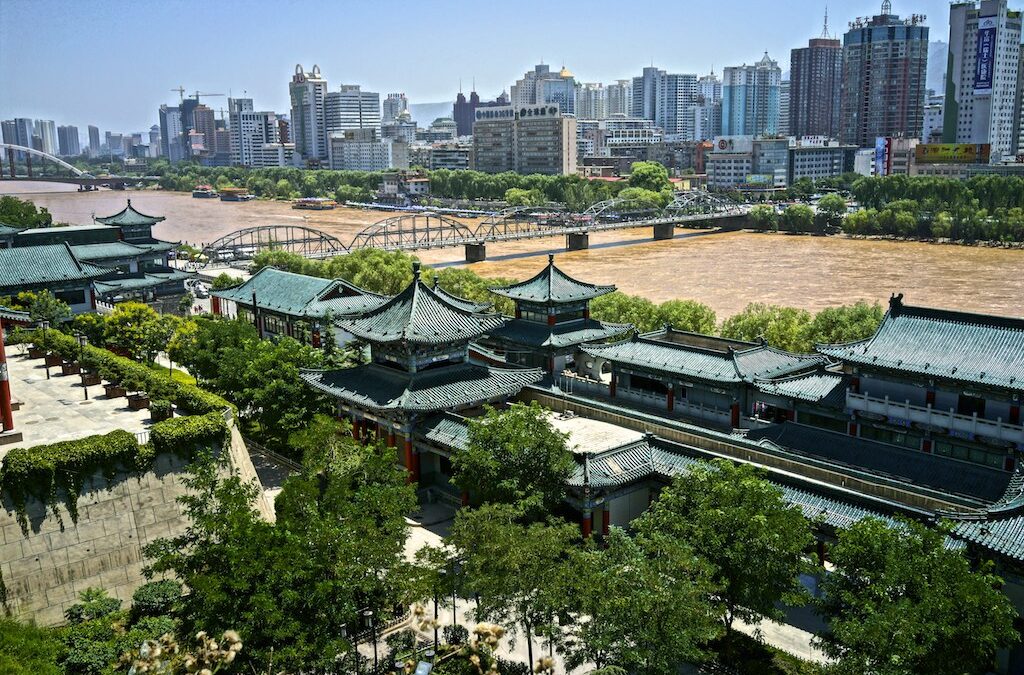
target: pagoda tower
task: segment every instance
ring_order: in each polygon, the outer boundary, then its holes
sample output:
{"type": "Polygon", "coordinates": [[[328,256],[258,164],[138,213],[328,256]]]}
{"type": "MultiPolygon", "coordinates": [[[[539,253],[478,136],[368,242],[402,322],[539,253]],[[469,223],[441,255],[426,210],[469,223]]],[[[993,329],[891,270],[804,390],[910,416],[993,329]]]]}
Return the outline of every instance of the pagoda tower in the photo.
{"type": "Polygon", "coordinates": [[[515,317],[490,332],[486,341],[505,352],[508,362],[533,367],[541,367],[548,375],[556,375],[565,368],[569,356],[577,354],[584,343],[601,342],[624,334],[633,329],[631,324],[604,323],[590,318],[590,300],[615,291],[615,285],[597,285],[579,281],[562,272],[555,264],[553,255],[549,255],[548,264],[543,270],[530,279],[520,283],[492,289],[495,294],[512,299],[516,304],[515,317]]]}
{"type": "MultiPolygon", "coordinates": [[[[403,291],[378,307],[360,315],[337,319],[335,325],[370,344],[371,362],[354,368],[325,371],[303,370],[302,377],[313,387],[337,400],[338,416],[351,418],[354,436],[358,439],[380,438],[399,450],[400,461],[408,469],[411,481],[421,482],[421,461],[416,431],[425,421],[445,412],[458,411],[467,416],[486,404],[500,404],[528,385],[538,382],[544,375],[539,369],[499,368],[469,361],[469,343],[504,324],[506,317],[476,311],[479,306],[429,286],[420,279],[419,263],[414,263],[414,281],[403,291]]],[[[431,457],[427,473],[440,473],[439,457],[431,457]]]]}

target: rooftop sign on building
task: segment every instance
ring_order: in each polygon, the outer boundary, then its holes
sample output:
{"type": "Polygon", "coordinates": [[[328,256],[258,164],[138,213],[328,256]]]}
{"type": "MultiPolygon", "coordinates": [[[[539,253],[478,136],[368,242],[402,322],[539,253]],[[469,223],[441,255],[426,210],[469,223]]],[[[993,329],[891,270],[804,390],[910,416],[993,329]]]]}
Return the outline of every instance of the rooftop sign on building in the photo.
{"type": "Polygon", "coordinates": [[[990,158],[991,144],[918,144],[915,149],[915,164],[933,164],[938,163],[961,164],[988,163],[990,158]]]}

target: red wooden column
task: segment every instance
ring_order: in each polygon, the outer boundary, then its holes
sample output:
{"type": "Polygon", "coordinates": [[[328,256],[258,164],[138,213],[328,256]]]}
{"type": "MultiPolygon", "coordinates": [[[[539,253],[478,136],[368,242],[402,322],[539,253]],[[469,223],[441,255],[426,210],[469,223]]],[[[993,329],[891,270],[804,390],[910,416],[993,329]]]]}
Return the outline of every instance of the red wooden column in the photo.
{"type": "Polygon", "coordinates": [[[822,540],[817,540],[817,552],[818,562],[821,567],[825,567],[826,557],[826,543],[822,540]]]}
{"type": "Polygon", "coordinates": [[[936,399],[936,392],[933,390],[927,390],[926,393],[926,406],[930,407],[934,407],[936,399]]]}
{"type": "Polygon", "coordinates": [[[419,472],[418,459],[414,452],[411,436],[406,435],[404,442],[404,463],[407,470],[407,483],[418,482],[420,477],[419,472]]]}
{"type": "Polygon", "coordinates": [[[610,505],[606,502],[604,505],[602,513],[602,526],[601,530],[603,536],[607,537],[609,535],[610,525],[610,505]]]}
{"type": "Polygon", "coordinates": [[[617,383],[616,378],[616,374],[613,369],[611,374],[611,378],[609,388],[609,394],[613,399],[616,395],[616,389],[617,383]]]}
{"type": "Polygon", "coordinates": [[[740,423],[740,408],[738,402],[734,402],[731,407],[730,412],[731,425],[734,429],[739,427],[740,423]]]}
{"type": "Polygon", "coordinates": [[[584,509],[581,524],[582,537],[589,538],[592,533],[592,509],[584,509]]]}
{"type": "Polygon", "coordinates": [[[360,438],[360,422],[357,418],[353,416],[351,424],[352,426],[352,438],[358,441],[360,438]]]}
{"type": "Polygon", "coordinates": [[[855,421],[851,421],[848,425],[848,435],[854,437],[858,436],[858,426],[855,421]]]}
{"type": "Polygon", "coordinates": [[[14,432],[14,427],[12,403],[12,398],[9,381],[9,375],[3,339],[3,325],[0,321],[0,420],[2,420],[2,432],[14,432]]]}
{"type": "Polygon", "coordinates": [[[1021,422],[1021,406],[1018,404],[1011,404],[1009,412],[1009,423],[1012,424],[1019,425],[1021,422]]]}
{"type": "Polygon", "coordinates": [[[217,296],[212,296],[211,301],[211,310],[212,314],[217,315],[221,315],[221,299],[217,296]]]}
{"type": "Polygon", "coordinates": [[[674,409],[674,385],[669,385],[667,393],[667,410],[671,413],[674,409]]]}
{"type": "Polygon", "coordinates": [[[929,454],[932,452],[933,447],[933,443],[931,439],[927,438],[922,439],[922,451],[929,454]]]}

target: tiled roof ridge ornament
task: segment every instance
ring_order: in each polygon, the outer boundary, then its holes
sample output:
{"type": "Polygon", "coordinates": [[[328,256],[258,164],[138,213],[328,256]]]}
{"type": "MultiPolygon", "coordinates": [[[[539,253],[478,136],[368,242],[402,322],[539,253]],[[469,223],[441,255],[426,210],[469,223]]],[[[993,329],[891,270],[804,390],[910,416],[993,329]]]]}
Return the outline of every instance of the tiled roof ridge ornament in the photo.
{"type": "Polygon", "coordinates": [[[890,308],[890,312],[894,315],[898,315],[903,307],[903,302],[904,294],[902,293],[897,294],[893,293],[890,298],[889,304],[890,308]]]}

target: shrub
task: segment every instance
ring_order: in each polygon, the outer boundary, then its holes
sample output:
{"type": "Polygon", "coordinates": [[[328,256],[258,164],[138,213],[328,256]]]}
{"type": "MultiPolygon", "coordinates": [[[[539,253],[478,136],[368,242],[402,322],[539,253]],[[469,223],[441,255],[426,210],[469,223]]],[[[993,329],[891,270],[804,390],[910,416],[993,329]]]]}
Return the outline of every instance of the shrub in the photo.
{"type": "Polygon", "coordinates": [[[464,645],[468,643],[469,639],[469,633],[467,629],[460,625],[447,625],[443,627],[443,639],[446,644],[453,645],[464,645]]]}
{"type": "Polygon", "coordinates": [[[72,625],[101,618],[117,612],[121,605],[121,600],[109,597],[104,589],[90,587],[80,593],[80,602],[73,605],[65,611],[65,617],[72,625]]]}
{"type": "Polygon", "coordinates": [[[150,434],[151,443],[156,454],[168,452],[191,458],[195,450],[201,447],[209,447],[223,441],[227,428],[223,413],[212,412],[202,416],[180,417],[161,421],[152,426],[150,434]]]}
{"type": "Polygon", "coordinates": [[[182,584],[177,581],[168,579],[147,583],[137,588],[132,597],[132,612],[137,617],[153,617],[170,613],[175,603],[182,597],[182,584]]]}

